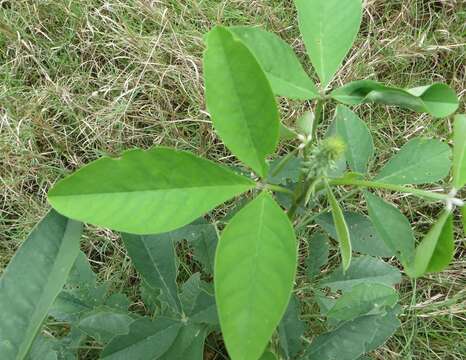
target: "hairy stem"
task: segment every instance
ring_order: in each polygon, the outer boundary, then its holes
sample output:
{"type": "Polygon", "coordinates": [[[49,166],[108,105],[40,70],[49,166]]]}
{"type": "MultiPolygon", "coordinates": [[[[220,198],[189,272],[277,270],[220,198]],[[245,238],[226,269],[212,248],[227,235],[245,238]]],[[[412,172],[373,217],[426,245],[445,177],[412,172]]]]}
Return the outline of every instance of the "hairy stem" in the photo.
{"type": "MultiPolygon", "coordinates": [[[[295,190],[293,194],[293,201],[291,206],[288,212],[288,217],[292,220],[300,205],[304,200],[309,188],[312,184],[312,178],[310,182],[306,180],[306,173],[301,173],[300,177],[295,190]]],[[[316,141],[316,134],[318,125],[322,122],[323,118],[323,110],[326,100],[324,99],[319,99],[317,102],[315,112],[315,117],[312,130],[313,136],[313,140],[316,141]]],[[[303,161],[305,162],[309,160],[309,145],[303,149],[303,161]]]]}

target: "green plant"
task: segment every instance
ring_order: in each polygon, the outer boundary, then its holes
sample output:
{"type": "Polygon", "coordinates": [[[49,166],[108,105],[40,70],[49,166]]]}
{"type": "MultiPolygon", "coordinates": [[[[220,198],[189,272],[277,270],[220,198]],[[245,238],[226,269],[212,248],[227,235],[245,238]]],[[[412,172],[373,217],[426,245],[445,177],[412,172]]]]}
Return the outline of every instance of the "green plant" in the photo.
{"type": "Polygon", "coordinates": [[[455,119],[452,190],[449,194],[422,190],[411,186],[438,182],[450,174],[450,146],[437,140],[416,138],[409,141],[373,178],[370,171],[374,156],[373,138],[364,122],[346,106],[367,103],[396,105],[438,117],[450,116],[458,107],[457,96],[442,83],[406,91],[367,80],[354,82],[330,92],[326,89],[351,46],[358,31],[362,13],[360,0],[347,1],[344,7],[336,0],[297,1],[301,32],[321,83],[319,90],[308,77],[289,46],[274,35],[254,27],[214,28],[208,35],[204,63],[207,103],[215,129],[231,152],[258,175],[250,177],[185,152],[160,147],[149,151],[134,150],[124,153],[120,159],[101,158],[57,184],[49,193],[50,204],[60,213],[68,217],[123,232],[123,241],[142,280],[141,294],[155,321],[127,311],[128,303],[123,295],[110,295],[104,285],[98,286],[85,258],[78,250],[81,225],[52,211],[35,230],[5,272],[1,281],[0,304],[4,310],[0,324],[0,353],[7,358],[37,358],[73,356],[73,349],[86,335],[105,345],[101,358],[170,359],[201,358],[206,335],[221,328],[229,354],[234,359],[304,358],[309,359],[355,359],[381,345],[398,327],[398,296],[393,286],[401,280],[400,271],[376,257],[397,257],[408,275],[414,278],[445,269],[453,255],[452,210],[463,203],[454,193],[466,184],[466,118],[461,114],[455,119]],[[305,350],[300,340],[305,330],[299,318],[299,298],[291,295],[298,261],[295,231],[301,238],[309,234],[306,226],[315,222],[340,244],[342,267],[323,277],[318,277],[321,267],[327,263],[329,240],[326,233],[315,232],[309,241],[308,273],[316,302],[327,321],[328,331],[314,339],[305,350]],[[436,224],[417,247],[409,220],[394,206],[367,190],[378,189],[415,195],[430,201],[443,201],[446,205],[436,224]],[[215,290],[196,273],[178,290],[175,242],[188,240],[205,274],[214,273],[215,290]],[[274,95],[316,102],[315,111],[302,115],[293,131],[281,125],[274,95]],[[255,198],[222,223],[211,225],[198,218],[224,202],[249,190],[255,198]],[[346,186],[362,189],[370,217],[343,211],[334,188],[346,186]],[[33,341],[46,315],[71,324],[71,332],[57,342],[42,336],[33,341]],[[266,158],[276,150],[280,131],[300,140],[293,151],[269,165],[266,158]],[[317,138],[333,102],[339,103],[325,139],[317,138]],[[31,277],[27,266],[39,254],[34,270],[41,282],[31,277]],[[227,222],[217,247],[217,226],[227,222]],[[320,211],[327,197],[330,211],[320,211]],[[365,255],[352,259],[352,250],[365,255]],[[58,293],[72,271],[64,290],[58,293]]]}

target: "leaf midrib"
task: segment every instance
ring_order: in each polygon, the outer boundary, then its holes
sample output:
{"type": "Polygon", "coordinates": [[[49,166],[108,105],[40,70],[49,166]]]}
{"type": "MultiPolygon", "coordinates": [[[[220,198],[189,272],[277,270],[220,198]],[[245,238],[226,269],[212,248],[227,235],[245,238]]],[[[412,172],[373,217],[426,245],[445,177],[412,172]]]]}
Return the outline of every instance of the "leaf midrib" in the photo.
{"type": "Polygon", "coordinates": [[[72,192],[63,194],[54,194],[53,192],[49,195],[51,198],[56,197],[82,197],[98,195],[115,194],[119,194],[123,195],[127,194],[140,193],[166,192],[172,191],[183,190],[196,190],[200,189],[205,190],[210,189],[214,189],[243,188],[253,188],[254,182],[249,185],[243,184],[231,185],[219,185],[197,186],[188,186],[184,187],[180,186],[171,188],[145,189],[140,189],[121,191],[111,191],[105,190],[100,192],[80,193],[76,193],[72,192]]]}

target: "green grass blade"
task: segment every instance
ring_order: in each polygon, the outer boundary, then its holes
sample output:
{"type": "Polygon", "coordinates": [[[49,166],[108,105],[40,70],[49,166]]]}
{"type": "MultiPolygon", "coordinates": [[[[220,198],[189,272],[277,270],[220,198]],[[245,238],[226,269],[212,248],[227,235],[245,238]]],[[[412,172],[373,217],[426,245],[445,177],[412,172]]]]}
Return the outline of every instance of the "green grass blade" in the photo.
{"type": "Polygon", "coordinates": [[[3,359],[24,359],[28,352],[50,308],[64,285],[75,260],[79,253],[79,246],[82,229],[82,224],[68,219],[58,214],[52,210],[34,229],[13,258],[0,279],[0,353],[3,359]]]}

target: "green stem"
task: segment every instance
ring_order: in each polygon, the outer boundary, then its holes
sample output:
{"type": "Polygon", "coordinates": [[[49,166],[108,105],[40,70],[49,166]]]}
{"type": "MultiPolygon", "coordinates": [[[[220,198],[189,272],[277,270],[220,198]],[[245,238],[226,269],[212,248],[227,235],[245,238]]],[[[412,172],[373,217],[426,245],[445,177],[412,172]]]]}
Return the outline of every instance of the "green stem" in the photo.
{"type": "Polygon", "coordinates": [[[359,187],[363,187],[375,189],[382,189],[389,190],[397,192],[411,194],[423,198],[431,199],[437,201],[443,201],[451,199],[451,195],[431,192],[431,191],[422,190],[405,186],[398,185],[372,181],[359,180],[353,179],[335,179],[328,182],[332,186],[337,186],[350,185],[359,187]]]}
{"type": "Polygon", "coordinates": [[[270,184],[266,184],[265,187],[265,188],[275,192],[279,192],[289,194],[287,195],[292,195],[295,193],[291,190],[277,185],[270,184]]]}
{"type": "Polygon", "coordinates": [[[322,122],[323,118],[323,113],[324,107],[326,100],[324,99],[319,99],[317,102],[315,112],[315,117],[312,131],[313,139],[316,139],[318,125],[322,122]]]}

